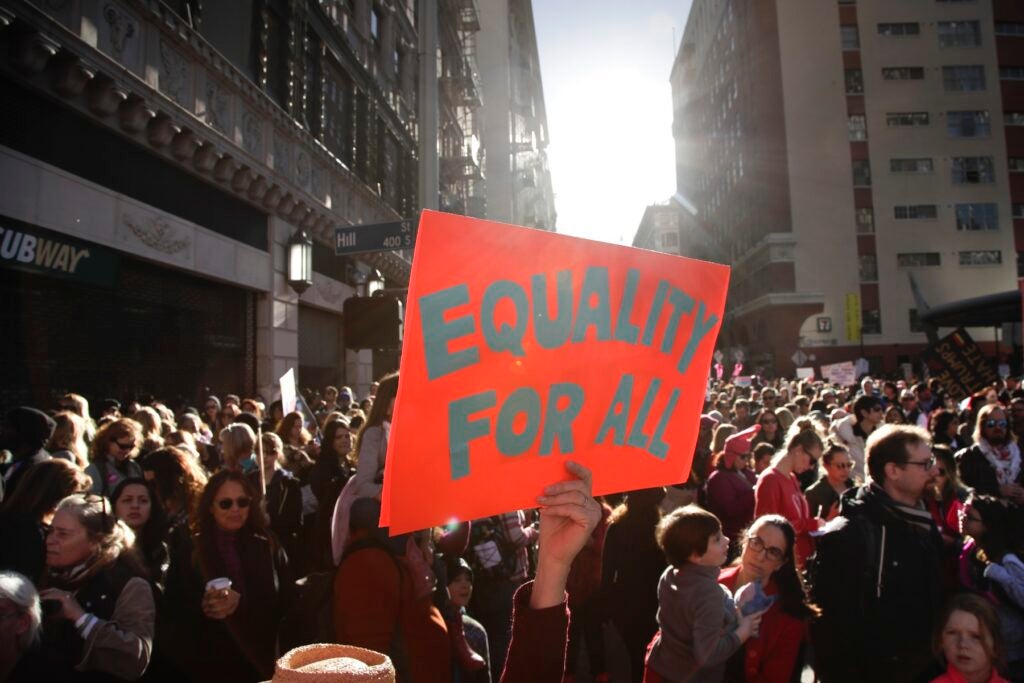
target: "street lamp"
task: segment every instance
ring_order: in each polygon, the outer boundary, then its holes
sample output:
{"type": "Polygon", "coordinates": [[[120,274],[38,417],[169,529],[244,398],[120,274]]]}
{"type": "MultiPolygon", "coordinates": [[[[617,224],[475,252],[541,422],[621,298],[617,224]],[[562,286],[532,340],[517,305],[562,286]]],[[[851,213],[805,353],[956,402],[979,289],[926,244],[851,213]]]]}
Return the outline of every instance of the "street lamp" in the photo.
{"type": "Polygon", "coordinates": [[[287,272],[288,284],[300,295],[313,285],[313,267],[312,263],[313,247],[313,241],[304,230],[299,229],[291,237],[288,242],[288,267],[287,272]]]}
{"type": "Polygon", "coordinates": [[[366,284],[366,296],[372,296],[384,289],[384,279],[379,270],[373,269],[368,276],[366,284]]]}

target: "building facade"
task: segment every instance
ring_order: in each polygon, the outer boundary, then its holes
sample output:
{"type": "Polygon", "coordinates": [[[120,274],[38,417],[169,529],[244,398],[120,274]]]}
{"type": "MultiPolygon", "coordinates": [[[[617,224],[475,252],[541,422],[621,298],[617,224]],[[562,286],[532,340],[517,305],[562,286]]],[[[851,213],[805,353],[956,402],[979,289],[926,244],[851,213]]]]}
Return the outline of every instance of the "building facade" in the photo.
{"type": "Polygon", "coordinates": [[[391,288],[406,285],[410,263],[392,252],[351,259],[333,256],[334,227],[402,219],[417,211],[417,31],[412,0],[241,0],[230,2],[112,0],[10,1],[0,6],[0,79],[4,102],[0,139],[0,282],[5,356],[0,403],[51,406],[53,395],[71,389],[92,398],[152,396],[196,402],[205,392],[259,394],[269,401],[278,395],[277,381],[289,367],[297,369],[302,387],[344,382],[362,391],[384,368],[373,353],[345,350],[340,312],[343,302],[380,273],[391,288]],[[299,294],[287,283],[288,241],[301,229],[313,238],[313,286],[299,294]]]}
{"type": "MultiPolygon", "coordinates": [[[[1018,250],[1013,152],[1016,123],[1007,61],[1019,55],[1018,17],[996,18],[999,12],[1020,14],[1019,3],[866,0],[810,3],[791,0],[752,2],[695,0],[672,73],[678,190],[733,271],[722,345],[743,348],[752,366],[791,376],[795,368],[791,356],[799,349],[821,363],[865,357],[874,371],[890,371],[911,360],[927,345],[910,280],[930,305],[1016,288],[1018,250]]],[[[972,329],[973,336],[998,353],[992,329],[972,329]]]]}
{"type": "Polygon", "coordinates": [[[557,219],[546,150],[549,140],[540,66],[531,0],[489,0],[480,5],[480,31],[478,37],[477,56],[483,87],[482,138],[486,153],[486,210],[488,219],[554,231],[557,219]]]}

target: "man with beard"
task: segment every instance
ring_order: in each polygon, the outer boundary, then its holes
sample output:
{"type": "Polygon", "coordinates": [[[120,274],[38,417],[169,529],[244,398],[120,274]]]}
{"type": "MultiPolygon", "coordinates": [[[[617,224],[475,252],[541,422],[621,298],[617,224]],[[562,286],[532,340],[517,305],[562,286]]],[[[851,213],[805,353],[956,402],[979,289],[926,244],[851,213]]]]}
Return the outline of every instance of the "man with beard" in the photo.
{"type": "Polygon", "coordinates": [[[965,485],[974,488],[977,494],[996,496],[1019,504],[1024,503],[1024,475],[1019,448],[1012,438],[1006,412],[1000,404],[987,404],[979,411],[973,437],[975,444],[960,451],[956,455],[961,482],[965,485]]]}

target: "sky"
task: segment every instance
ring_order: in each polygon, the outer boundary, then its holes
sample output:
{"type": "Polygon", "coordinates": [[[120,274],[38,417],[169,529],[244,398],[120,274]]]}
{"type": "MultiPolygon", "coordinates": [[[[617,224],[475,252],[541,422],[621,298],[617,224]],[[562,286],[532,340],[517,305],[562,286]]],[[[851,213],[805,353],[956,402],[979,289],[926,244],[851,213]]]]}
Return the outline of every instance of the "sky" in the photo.
{"type": "Polygon", "coordinates": [[[647,205],[667,200],[675,192],[670,75],[675,46],[680,41],[692,0],[533,0],[533,5],[550,139],[548,154],[555,195],[558,232],[608,242],[630,244],[647,205]]]}

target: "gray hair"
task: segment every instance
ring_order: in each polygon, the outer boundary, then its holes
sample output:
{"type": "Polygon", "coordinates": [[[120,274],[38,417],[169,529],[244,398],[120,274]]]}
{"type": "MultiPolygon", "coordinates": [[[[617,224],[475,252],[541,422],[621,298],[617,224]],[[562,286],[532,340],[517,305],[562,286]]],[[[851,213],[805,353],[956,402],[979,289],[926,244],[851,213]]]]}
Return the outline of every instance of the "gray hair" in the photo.
{"type": "Polygon", "coordinates": [[[66,511],[73,515],[86,530],[89,540],[97,544],[99,560],[95,566],[99,568],[115,561],[122,553],[131,549],[135,542],[135,534],[125,522],[116,518],[111,503],[104,496],[76,494],[63,499],[57,507],[57,512],[66,511]]]}
{"type": "Polygon", "coordinates": [[[19,573],[4,570],[0,575],[0,600],[7,600],[14,604],[17,610],[28,615],[30,622],[30,628],[18,638],[17,647],[19,652],[25,652],[39,637],[42,616],[39,596],[31,581],[19,573]]]}

